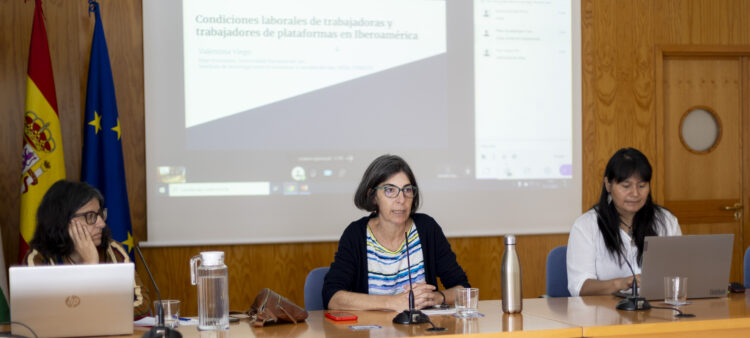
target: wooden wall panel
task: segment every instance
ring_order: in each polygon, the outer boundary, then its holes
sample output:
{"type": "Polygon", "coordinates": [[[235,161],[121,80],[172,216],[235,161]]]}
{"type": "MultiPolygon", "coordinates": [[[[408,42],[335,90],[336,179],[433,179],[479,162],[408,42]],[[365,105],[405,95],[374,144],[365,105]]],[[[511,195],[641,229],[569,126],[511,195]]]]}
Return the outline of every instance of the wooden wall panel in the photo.
{"type": "MultiPolygon", "coordinates": [[[[653,1],[582,0],[583,96],[584,103],[583,118],[583,202],[584,208],[596,202],[601,188],[598,184],[607,160],[614,151],[622,147],[631,146],[639,148],[653,161],[657,156],[656,138],[661,131],[656,128],[656,95],[655,70],[660,66],[655,64],[656,47],[663,45],[738,45],[750,43],[750,22],[746,19],[750,11],[750,0],[675,0],[653,1]]],[[[653,191],[657,201],[662,201],[661,182],[655,177],[653,191]]],[[[658,169],[659,163],[651,163],[658,169]]]]}
{"type": "MultiPolygon", "coordinates": [[[[145,238],[146,191],[145,184],[144,104],[143,85],[142,26],[141,0],[121,1],[100,0],[105,33],[108,44],[123,134],[123,143],[129,198],[134,230],[136,238],[145,238]]],[[[3,201],[0,211],[0,219],[6,260],[8,264],[17,261],[21,157],[23,126],[22,119],[25,96],[25,86],[29,44],[34,7],[34,1],[1,0],[0,5],[0,16],[3,26],[0,36],[0,81],[2,109],[2,132],[3,142],[0,158],[0,191],[3,201]]],[[[82,140],[83,115],[89,54],[94,24],[93,16],[89,16],[87,1],[57,1],[43,1],[43,6],[51,56],[61,124],[67,179],[78,180],[80,176],[82,140]]]]}
{"type": "MultiPolygon", "coordinates": [[[[656,161],[658,153],[664,151],[657,142],[663,134],[661,119],[656,113],[663,102],[657,102],[657,94],[663,89],[661,84],[655,82],[657,72],[661,72],[661,60],[656,58],[662,46],[716,46],[722,50],[739,48],[737,46],[750,44],[750,22],[746,19],[750,11],[750,1],[744,0],[708,1],[692,0],[636,1],[599,0],[583,0],[584,20],[588,17],[586,10],[591,10],[592,24],[583,26],[584,78],[583,86],[584,98],[594,98],[593,106],[584,105],[584,121],[593,120],[592,126],[584,124],[584,143],[592,142],[584,145],[584,163],[594,163],[593,166],[584,165],[583,206],[594,204],[599,193],[591,188],[600,179],[607,159],[616,149],[627,146],[639,148],[650,158],[656,170],[652,190],[657,202],[664,202],[664,166],[656,161]],[[584,57],[589,48],[594,50],[592,59],[584,57]],[[593,69],[593,74],[587,74],[586,69],[593,69]],[[594,46],[586,47],[589,40],[594,46]]],[[[733,271],[737,271],[742,264],[742,260],[733,260],[733,271]]]]}
{"type": "MultiPolygon", "coordinates": [[[[657,130],[655,124],[655,47],[667,44],[750,44],[750,0],[663,0],[659,1],[581,0],[582,21],[583,99],[582,125],[583,148],[583,205],[585,210],[598,199],[601,186],[601,176],[607,160],[616,149],[626,146],[639,147],[649,158],[655,158],[657,130]]],[[[195,290],[189,285],[188,258],[201,250],[220,249],[226,251],[230,267],[231,304],[238,310],[248,305],[252,296],[262,287],[271,287],[301,304],[304,277],[311,268],[328,264],[334,255],[336,243],[297,243],[297,244],[148,248],[145,252],[165,296],[186,300],[186,313],[194,312],[195,290]]],[[[129,198],[135,238],[141,240],[146,238],[146,204],[141,0],[101,0],[103,19],[112,64],[121,122],[125,133],[123,138],[129,198]]],[[[0,0],[0,116],[3,122],[0,126],[0,219],[6,263],[16,262],[18,230],[20,161],[26,65],[34,1],[0,0]]],[[[61,118],[68,178],[79,178],[82,117],[93,18],[88,17],[86,1],[48,0],[44,3],[61,118]]],[[[499,262],[502,255],[502,237],[456,238],[450,240],[473,284],[480,287],[482,299],[499,298],[499,262]]],[[[534,297],[544,293],[544,264],[548,251],[555,246],[565,244],[567,235],[520,235],[518,247],[524,273],[524,297],[534,297]]],[[[654,192],[659,200],[659,181],[654,183],[654,192]]]]}
{"type": "MultiPolygon", "coordinates": [[[[190,283],[189,258],[202,251],[223,250],[229,271],[230,307],[234,310],[247,310],[255,296],[262,288],[268,287],[282,293],[290,299],[302,305],[304,301],[303,288],[306,275],[313,268],[331,265],[337,246],[335,242],[319,243],[272,244],[252,245],[147,248],[143,250],[163,297],[181,299],[183,303],[182,309],[185,314],[195,314],[197,310],[197,290],[190,283]]],[[[453,238],[449,240],[460,264],[466,272],[473,287],[480,287],[480,299],[497,299],[501,298],[500,271],[501,260],[504,252],[503,237],[480,237],[476,238],[453,238]]],[[[517,246],[523,273],[523,297],[537,297],[543,294],[545,289],[545,265],[547,253],[553,248],[567,243],[567,235],[563,234],[519,236],[517,246]]],[[[146,282],[146,271],[139,267],[139,273],[146,282]]]]}
{"type": "MultiPolygon", "coordinates": [[[[6,263],[17,262],[18,240],[18,226],[20,210],[20,195],[21,153],[23,130],[23,114],[29,45],[34,8],[34,2],[3,0],[0,4],[0,17],[3,23],[11,23],[0,32],[0,69],[0,88],[4,88],[0,94],[3,140],[0,173],[0,193],[4,201],[0,207],[0,218],[6,263]]],[[[81,39],[87,36],[90,44],[90,35],[81,24],[87,16],[87,3],[83,1],[50,1],[43,4],[53,70],[60,122],[63,133],[62,138],[67,178],[78,179],[80,170],[81,146],[81,138],[80,134],[83,105],[81,90],[85,85],[80,72],[88,58],[87,52],[80,49],[81,39]]]]}
{"type": "MultiPolygon", "coordinates": [[[[102,15],[112,68],[122,132],[122,140],[129,203],[135,239],[146,239],[146,203],[145,134],[143,54],[142,7],[141,0],[135,1],[102,1],[102,15]]],[[[88,56],[91,36],[89,32],[85,50],[85,69],[87,75],[88,56]]],[[[93,32],[93,19],[90,26],[93,32]]],[[[85,93],[81,96],[85,101],[85,93]]]]}
{"type": "Polygon", "coordinates": [[[597,112],[597,98],[593,92],[597,81],[596,76],[595,61],[597,57],[595,46],[596,32],[593,28],[595,24],[594,17],[596,10],[592,1],[581,1],[581,50],[582,73],[581,77],[582,89],[582,161],[582,177],[584,183],[582,189],[582,209],[585,210],[597,200],[601,187],[594,183],[599,176],[593,169],[599,168],[601,159],[592,156],[597,148],[596,120],[597,112]]]}
{"type": "Polygon", "coordinates": [[[20,209],[20,193],[21,157],[23,118],[23,112],[25,93],[27,56],[29,47],[29,39],[31,28],[31,17],[33,13],[33,7],[22,6],[20,1],[0,0],[0,103],[0,120],[0,138],[2,142],[0,146],[0,223],[6,260],[12,262],[18,249],[18,226],[20,209]],[[9,258],[9,252],[14,254],[9,258]]]}
{"type": "MultiPolygon", "coordinates": [[[[750,210],[743,210],[742,213],[743,226],[742,230],[743,244],[742,248],[745,249],[745,245],[750,243],[750,214],[750,210]]],[[[742,182],[750,182],[750,170],[746,169],[750,167],[750,151],[749,147],[743,147],[742,152],[743,160],[742,167],[744,168],[742,174],[742,182]]],[[[750,84],[750,57],[742,57],[742,72],[743,76],[741,80],[743,84],[750,84]]],[[[741,109],[745,112],[750,112],[750,100],[746,99],[750,97],[750,86],[745,85],[741,94],[745,99],[741,109]]],[[[739,201],[745,205],[750,205],[750,195],[746,186],[742,194],[743,200],[739,201]]],[[[750,119],[743,113],[742,122],[742,126],[743,130],[750,130],[750,119]]],[[[750,133],[743,133],[743,144],[750,144],[750,133]]],[[[745,275],[743,270],[743,280],[750,280],[750,276],[745,275]]],[[[750,6],[747,7],[750,11],[750,6]]]]}

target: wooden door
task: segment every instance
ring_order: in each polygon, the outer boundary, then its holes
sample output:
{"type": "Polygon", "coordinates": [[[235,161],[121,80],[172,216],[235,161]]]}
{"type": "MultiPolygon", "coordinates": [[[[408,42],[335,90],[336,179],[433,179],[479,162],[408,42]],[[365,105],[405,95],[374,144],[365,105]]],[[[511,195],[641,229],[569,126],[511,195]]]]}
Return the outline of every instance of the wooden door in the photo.
{"type": "Polygon", "coordinates": [[[730,280],[741,282],[744,247],[742,210],[743,192],[743,56],[697,56],[663,56],[663,134],[656,137],[663,145],[663,198],[663,204],[676,215],[684,234],[709,234],[730,233],[735,235],[730,280]],[[682,133],[682,126],[688,113],[697,109],[710,114],[718,127],[716,142],[707,149],[692,149],[682,133]]]}

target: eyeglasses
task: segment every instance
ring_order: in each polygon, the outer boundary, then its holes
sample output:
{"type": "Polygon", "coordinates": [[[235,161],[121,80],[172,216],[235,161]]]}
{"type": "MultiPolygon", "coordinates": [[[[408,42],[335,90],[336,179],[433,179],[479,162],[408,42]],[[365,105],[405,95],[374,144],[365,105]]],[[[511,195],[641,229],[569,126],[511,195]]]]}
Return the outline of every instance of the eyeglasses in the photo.
{"type": "Polygon", "coordinates": [[[411,185],[407,185],[401,188],[390,184],[385,185],[376,187],[372,189],[379,190],[383,190],[386,197],[391,198],[397,198],[400,192],[403,192],[405,198],[411,198],[415,197],[417,190],[417,186],[411,185]]]}
{"type": "Polygon", "coordinates": [[[87,212],[78,214],[74,214],[73,217],[84,217],[87,224],[90,225],[94,225],[97,221],[99,216],[100,217],[101,217],[103,221],[106,221],[107,217],[107,210],[108,209],[104,208],[97,211],[99,212],[91,211],[87,212]]]}

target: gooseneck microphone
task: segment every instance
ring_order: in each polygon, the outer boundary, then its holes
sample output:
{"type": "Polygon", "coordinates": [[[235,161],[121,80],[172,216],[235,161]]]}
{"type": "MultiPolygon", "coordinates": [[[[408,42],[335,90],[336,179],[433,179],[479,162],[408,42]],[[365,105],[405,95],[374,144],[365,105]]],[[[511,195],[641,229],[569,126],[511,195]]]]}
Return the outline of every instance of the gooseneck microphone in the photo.
{"type": "Polygon", "coordinates": [[[143,334],[142,338],[156,338],[160,337],[175,338],[181,338],[182,334],[176,330],[168,327],[165,324],[162,301],[159,290],[144,258],[138,244],[136,244],[135,247],[136,251],[142,262],[157,295],[159,301],[156,311],[157,324],[152,327],[149,331],[143,334]]]}
{"type": "Polygon", "coordinates": [[[617,309],[629,311],[643,310],[647,310],[651,308],[649,302],[644,298],[638,296],[638,284],[635,272],[628,260],[621,251],[620,251],[624,259],[630,270],[633,277],[632,290],[632,295],[625,298],[619,302],[616,306],[617,309]]]}
{"type": "Polygon", "coordinates": [[[393,319],[393,323],[404,324],[421,324],[430,322],[429,318],[422,311],[415,309],[414,298],[411,271],[410,256],[408,238],[408,233],[405,231],[405,241],[407,262],[407,266],[409,282],[409,288],[410,286],[408,297],[409,308],[400,313],[393,319]]]}
{"type": "Polygon", "coordinates": [[[429,331],[444,331],[447,329],[440,327],[436,327],[431,321],[428,316],[421,311],[415,308],[414,299],[411,271],[410,256],[408,238],[408,232],[405,232],[405,241],[407,261],[407,266],[409,282],[409,288],[410,286],[408,297],[409,308],[400,313],[393,319],[393,323],[409,325],[410,324],[419,324],[428,323],[433,327],[426,329],[429,331]]]}
{"type": "MultiPolygon", "coordinates": [[[[617,248],[621,258],[623,258],[630,270],[633,278],[632,289],[632,295],[624,298],[616,305],[616,309],[629,311],[646,310],[650,309],[651,307],[648,301],[644,298],[638,296],[638,285],[636,275],[632,266],[622,249],[622,241],[619,242],[617,248]]],[[[610,236],[615,237],[607,226],[602,226],[608,231],[610,236]]],[[[598,219],[604,222],[597,210],[596,214],[598,219]]]]}
{"type": "Polygon", "coordinates": [[[683,313],[681,310],[675,307],[671,307],[651,306],[649,302],[643,297],[639,297],[636,291],[638,289],[638,285],[634,270],[626,258],[625,261],[630,269],[633,276],[632,295],[627,297],[619,302],[616,306],[617,309],[629,311],[644,310],[648,310],[652,308],[663,309],[669,309],[679,312],[675,317],[678,318],[690,318],[696,316],[693,314],[683,313]]]}

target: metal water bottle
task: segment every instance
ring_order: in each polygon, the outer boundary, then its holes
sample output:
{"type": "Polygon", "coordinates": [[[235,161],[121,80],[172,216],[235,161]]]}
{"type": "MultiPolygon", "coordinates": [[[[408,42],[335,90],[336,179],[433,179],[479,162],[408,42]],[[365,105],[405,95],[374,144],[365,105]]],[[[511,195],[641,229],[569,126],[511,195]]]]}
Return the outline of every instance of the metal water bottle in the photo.
{"type": "Polygon", "coordinates": [[[516,250],[516,239],[514,235],[505,235],[505,250],[502,261],[501,272],[502,294],[502,310],[506,313],[520,313],[522,310],[522,283],[520,262],[516,250]]]}
{"type": "Polygon", "coordinates": [[[199,319],[198,330],[225,330],[229,329],[228,281],[228,272],[227,267],[224,263],[224,253],[220,251],[210,251],[208,252],[202,252],[198,255],[191,258],[190,262],[191,268],[191,281],[192,285],[197,285],[198,293],[198,311],[199,319]]]}

